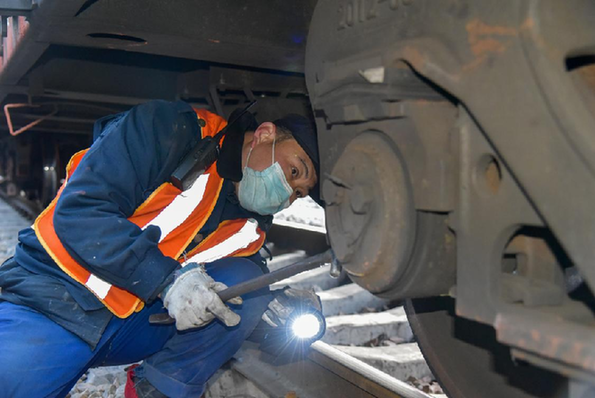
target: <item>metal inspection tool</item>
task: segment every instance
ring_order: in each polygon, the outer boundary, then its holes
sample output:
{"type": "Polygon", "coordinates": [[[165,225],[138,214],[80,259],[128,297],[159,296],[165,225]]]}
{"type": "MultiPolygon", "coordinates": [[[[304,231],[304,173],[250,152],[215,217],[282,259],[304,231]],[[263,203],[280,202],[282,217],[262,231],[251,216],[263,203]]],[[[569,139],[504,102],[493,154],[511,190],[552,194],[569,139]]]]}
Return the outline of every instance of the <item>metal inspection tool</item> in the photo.
{"type": "MultiPolygon", "coordinates": [[[[332,250],[329,249],[324,252],[318,254],[299,261],[283,268],[227,288],[217,293],[221,300],[225,302],[235,297],[254,291],[305,271],[313,269],[330,262],[332,258],[332,250]]],[[[166,313],[154,314],[150,316],[149,321],[153,324],[171,324],[176,321],[166,313]]]]}

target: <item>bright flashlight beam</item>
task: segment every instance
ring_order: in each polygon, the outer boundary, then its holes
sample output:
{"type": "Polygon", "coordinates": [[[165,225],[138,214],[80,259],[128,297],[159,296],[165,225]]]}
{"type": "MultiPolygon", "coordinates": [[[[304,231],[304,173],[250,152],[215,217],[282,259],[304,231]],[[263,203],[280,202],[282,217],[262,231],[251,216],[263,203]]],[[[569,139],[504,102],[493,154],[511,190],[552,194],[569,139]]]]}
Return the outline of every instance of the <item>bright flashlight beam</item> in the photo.
{"type": "Polygon", "coordinates": [[[320,331],[321,323],[319,319],[315,315],[307,313],[296,318],[292,324],[292,331],[295,336],[302,339],[307,339],[315,337],[320,331]]]}

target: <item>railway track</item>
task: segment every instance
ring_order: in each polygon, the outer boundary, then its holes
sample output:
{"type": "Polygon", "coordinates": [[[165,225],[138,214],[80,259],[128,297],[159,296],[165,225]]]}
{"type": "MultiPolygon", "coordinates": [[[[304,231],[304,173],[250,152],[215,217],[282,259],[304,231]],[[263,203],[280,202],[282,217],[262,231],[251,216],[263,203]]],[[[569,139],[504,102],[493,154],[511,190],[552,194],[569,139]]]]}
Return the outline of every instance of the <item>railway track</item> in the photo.
{"type": "MultiPolygon", "coordinates": [[[[315,343],[306,357],[282,363],[276,358],[259,350],[255,343],[247,342],[228,364],[211,379],[205,398],[238,397],[262,398],[279,397],[342,397],[392,397],[415,398],[443,397],[439,388],[415,343],[402,306],[377,298],[356,285],[348,282],[344,276],[332,279],[327,265],[275,284],[272,288],[280,288],[285,285],[316,290],[322,299],[324,314],[327,318],[327,332],[322,341],[315,343]]],[[[270,234],[269,248],[275,257],[268,263],[271,270],[280,268],[299,259],[323,250],[327,245],[324,233],[324,213],[309,202],[304,202],[277,217],[270,234]]],[[[70,392],[70,398],[95,397],[123,397],[124,374],[123,367],[91,369],[70,392]]],[[[13,255],[18,231],[30,225],[32,214],[23,210],[23,205],[14,200],[9,203],[0,199],[0,261],[13,255]]]]}
{"type": "Polygon", "coordinates": [[[24,212],[14,204],[16,201],[0,196],[0,264],[13,255],[17,240],[17,236],[19,231],[31,225],[32,220],[29,214],[24,212]]]}
{"type": "MultiPolygon", "coordinates": [[[[378,298],[353,283],[349,283],[345,275],[334,280],[329,274],[330,266],[324,266],[276,283],[272,288],[290,287],[312,289],[318,292],[323,304],[323,311],[327,321],[327,332],[321,341],[314,343],[307,357],[291,363],[283,363],[267,353],[261,352],[254,343],[247,342],[228,365],[212,378],[205,398],[234,397],[266,398],[279,397],[321,398],[334,397],[394,397],[413,398],[446,397],[433,377],[414,339],[401,303],[393,303],[378,298]],[[424,388],[425,392],[413,386],[424,388]]],[[[275,257],[269,263],[269,269],[275,270],[308,255],[324,250],[326,243],[323,212],[313,203],[305,201],[293,206],[275,217],[275,223],[269,234],[270,247],[275,257]]]]}

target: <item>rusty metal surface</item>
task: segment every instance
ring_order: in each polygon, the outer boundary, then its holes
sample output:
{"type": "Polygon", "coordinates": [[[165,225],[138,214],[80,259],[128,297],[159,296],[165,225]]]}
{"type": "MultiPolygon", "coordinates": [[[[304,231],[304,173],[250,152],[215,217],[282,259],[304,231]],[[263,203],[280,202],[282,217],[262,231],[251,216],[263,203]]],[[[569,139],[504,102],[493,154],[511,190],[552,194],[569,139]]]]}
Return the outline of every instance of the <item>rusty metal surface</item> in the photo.
{"type": "MultiPolygon", "coordinates": [[[[21,78],[33,65],[48,47],[49,43],[40,43],[35,41],[35,29],[30,29],[30,24],[29,20],[22,16],[1,16],[2,26],[6,26],[6,32],[2,39],[2,52],[0,72],[0,84],[7,84],[12,85],[17,83],[21,78]]],[[[0,91],[1,98],[4,98],[2,91],[0,91]]]]}
{"type": "MultiPolygon", "coordinates": [[[[401,152],[415,210],[444,215],[456,239],[457,286],[450,291],[456,298],[456,314],[493,326],[500,315],[520,312],[529,320],[549,325],[537,314],[545,308],[562,320],[569,330],[587,328],[593,333],[593,314],[584,310],[578,317],[565,314],[566,293],[561,282],[562,268],[574,264],[590,286],[595,286],[595,210],[595,140],[591,131],[595,123],[592,67],[595,61],[595,3],[586,0],[558,1],[500,1],[496,2],[407,0],[370,1],[350,0],[320,0],[312,20],[307,51],[306,79],[318,125],[323,179],[331,180],[336,166],[344,161],[342,155],[356,136],[376,125],[402,126],[391,135],[386,127],[379,128],[401,152]],[[550,233],[559,253],[547,257],[542,243],[521,245],[511,239],[526,227],[550,233]],[[442,103],[458,109],[453,118],[437,109],[419,112],[421,103],[442,103]],[[529,260],[527,272],[506,272],[502,264],[511,257],[516,261],[529,260]],[[437,159],[438,168],[428,167],[427,158],[437,159]],[[420,114],[434,123],[420,124],[420,114]]],[[[382,232],[400,226],[389,217],[369,225],[371,230],[377,229],[378,247],[399,247],[398,231],[382,232]]],[[[333,246],[348,246],[352,240],[348,232],[330,229],[333,246]]],[[[557,372],[577,366],[565,354],[558,353],[545,359],[559,361],[557,372]]],[[[415,235],[415,245],[448,239],[415,235]]],[[[333,223],[344,224],[355,219],[351,213],[340,213],[333,223]]],[[[526,350],[542,356],[543,346],[533,345],[526,350]]],[[[370,207],[386,201],[377,194],[370,207]]],[[[403,273],[393,284],[403,283],[407,276],[403,273]]],[[[423,275],[436,274],[430,268],[423,275]]]]}
{"type": "Polygon", "coordinates": [[[458,317],[454,313],[454,300],[445,296],[425,299],[408,300],[405,307],[409,321],[422,351],[432,370],[450,398],[486,397],[503,398],[557,398],[568,397],[568,384],[565,378],[553,372],[528,366],[513,359],[507,346],[497,341],[494,329],[489,326],[458,317]]]}
{"type": "MultiPolygon", "coordinates": [[[[406,156],[397,150],[395,143],[415,147],[410,139],[420,137],[413,134],[410,121],[417,118],[413,117],[408,121],[404,119],[393,123],[376,123],[353,126],[340,130],[355,137],[344,150],[322,189],[327,199],[327,221],[329,238],[340,262],[353,280],[368,290],[380,296],[395,299],[445,294],[454,283],[454,238],[448,228],[445,217],[439,214],[416,211],[416,207],[422,207],[432,201],[440,205],[449,204],[447,182],[442,196],[426,198],[423,192],[429,181],[439,181],[432,172],[432,165],[439,163],[436,149],[425,161],[419,158],[413,163],[414,156],[419,155],[409,151],[406,156]],[[422,205],[413,198],[417,191],[422,199],[422,205]],[[417,166],[419,174],[410,171],[417,166]],[[407,169],[404,159],[409,160],[407,169]]],[[[442,163],[442,174],[446,165],[442,163]]]]}
{"type": "Polygon", "coordinates": [[[588,279],[595,283],[595,269],[587,265],[593,256],[595,237],[595,212],[591,211],[595,188],[593,169],[595,143],[588,132],[595,119],[579,98],[565,66],[565,58],[570,54],[584,54],[593,44],[593,3],[588,1],[538,1],[485,3],[468,1],[432,3],[421,1],[354,2],[336,1],[321,1],[314,16],[310,37],[325,36],[330,46],[311,46],[308,50],[308,83],[316,108],[322,98],[359,75],[359,71],[375,67],[391,68],[397,61],[406,61],[418,72],[461,100],[473,115],[521,184],[541,216],[546,218],[553,231],[576,262],[581,264],[588,279]],[[356,38],[365,31],[365,40],[356,38]],[[570,31],[579,33],[571,38],[570,31]]]}
{"type": "MultiPolygon", "coordinates": [[[[535,313],[522,310],[520,311],[506,311],[498,315],[495,324],[498,340],[515,348],[514,356],[518,359],[536,363],[567,375],[571,375],[591,383],[595,383],[595,338],[593,334],[593,325],[576,325],[568,322],[564,317],[544,311],[535,313]],[[559,366],[561,362],[572,367],[559,366]],[[555,362],[544,361],[544,359],[554,360],[555,362]]],[[[576,307],[575,303],[565,303],[568,308],[567,314],[575,312],[574,316],[580,316],[581,309],[576,307]]]]}
{"type": "Polygon", "coordinates": [[[346,270],[368,290],[375,292],[382,292],[390,288],[392,280],[399,277],[403,270],[399,265],[406,263],[411,254],[415,232],[415,216],[409,182],[404,172],[401,157],[392,147],[389,139],[378,132],[368,131],[359,135],[350,142],[331,173],[333,179],[328,179],[323,186],[327,205],[327,212],[330,240],[338,259],[346,270]],[[386,267],[387,263],[395,263],[397,267],[386,267]]]}
{"type": "Polygon", "coordinates": [[[566,296],[566,290],[563,272],[554,254],[545,239],[538,236],[539,231],[525,230],[525,233],[520,232],[509,242],[504,250],[504,255],[501,285],[501,299],[506,302],[515,303],[521,303],[528,307],[551,306],[557,306],[562,305],[566,296]],[[510,261],[511,269],[504,269],[506,260],[510,261]]]}
{"type": "Polygon", "coordinates": [[[52,117],[58,112],[57,107],[50,113],[46,115],[38,117],[32,122],[26,125],[15,131],[11,119],[10,113],[10,109],[27,107],[28,108],[36,106],[27,103],[23,104],[20,104],[6,104],[4,107],[4,112],[10,134],[13,136],[16,136],[34,127],[43,121],[52,117]]]}

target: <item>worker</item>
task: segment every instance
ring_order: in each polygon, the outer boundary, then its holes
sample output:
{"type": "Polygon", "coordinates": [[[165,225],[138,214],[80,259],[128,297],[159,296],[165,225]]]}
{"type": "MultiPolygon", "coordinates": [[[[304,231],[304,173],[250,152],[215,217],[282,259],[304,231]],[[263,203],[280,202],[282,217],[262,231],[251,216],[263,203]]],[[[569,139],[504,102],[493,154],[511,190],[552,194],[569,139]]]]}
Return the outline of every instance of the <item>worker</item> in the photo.
{"type": "Polygon", "coordinates": [[[67,166],[67,177],[56,198],[36,220],[33,226],[20,232],[15,255],[0,267],[0,383],[3,397],[64,397],[88,368],[144,361],[127,375],[126,397],[200,397],[207,381],[221,365],[228,361],[255,328],[272,297],[266,288],[223,303],[215,292],[266,273],[266,265],[259,253],[274,215],[298,198],[310,195],[317,198],[318,152],[315,131],[306,118],[292,114],[275,121],[256,124],[252,116],[225,134],[218,159],[183,192],[170,183],[170,177],[185,155],[204,137],[213,136],[227,124],[224,119],[205,110],[196,110],[184,102],[154,101],[134,107],[126,112],[98,120],[94,126],[94,142],[88,150],[77,153],[67,166]],[[149,323],[149,316],[166,312],[175,319],[175,325],[156,325],[149,323]]]}

